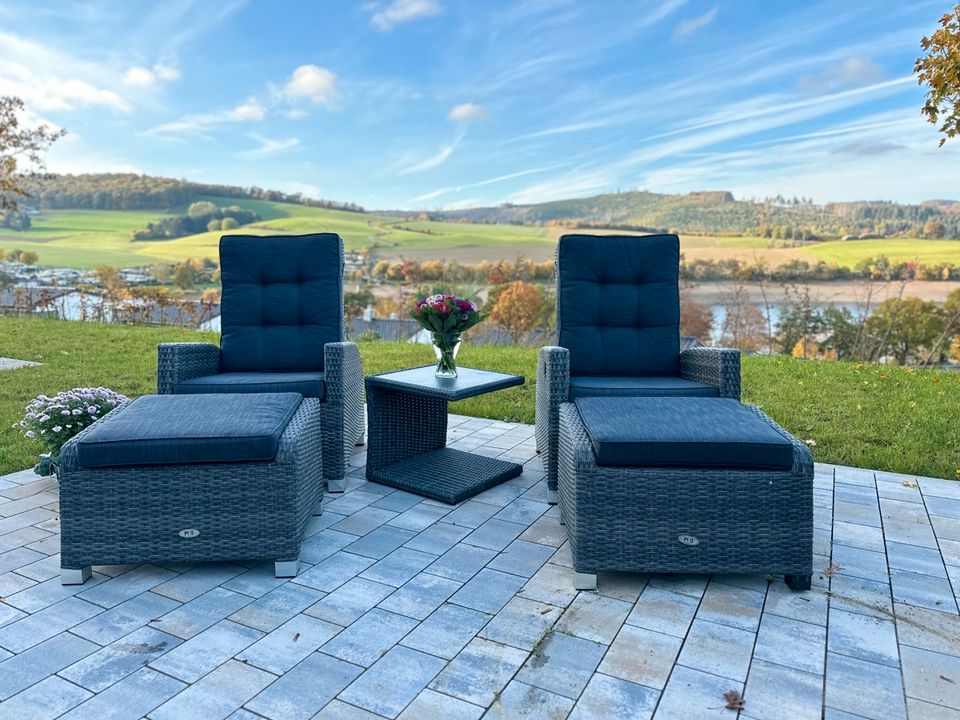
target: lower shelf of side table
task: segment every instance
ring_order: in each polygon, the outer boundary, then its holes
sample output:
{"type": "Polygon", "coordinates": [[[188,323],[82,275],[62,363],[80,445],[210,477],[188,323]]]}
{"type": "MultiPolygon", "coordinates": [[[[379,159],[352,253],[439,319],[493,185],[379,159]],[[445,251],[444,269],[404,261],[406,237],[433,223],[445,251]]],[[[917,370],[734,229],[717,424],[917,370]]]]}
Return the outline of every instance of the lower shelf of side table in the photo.
{"type": "Polygon", "coordinates": [[[523,467],[519,464],[500,460],[449,448],[441,448],[374,470],[368,466],[366,476],[368,480],[415,493],[450,504],[455,504],[521,474],[523,467]]]}

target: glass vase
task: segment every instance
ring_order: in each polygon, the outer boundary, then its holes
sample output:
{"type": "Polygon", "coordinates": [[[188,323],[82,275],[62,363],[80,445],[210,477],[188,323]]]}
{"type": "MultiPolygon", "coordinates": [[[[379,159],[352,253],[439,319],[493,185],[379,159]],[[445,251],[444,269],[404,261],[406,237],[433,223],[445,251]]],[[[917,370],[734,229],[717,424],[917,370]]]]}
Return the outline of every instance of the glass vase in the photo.
{"type": "Polygon", "coordinates": [[[439,378],[453,378],[457,377],[456,357],[461,345],[462,339],[460,333],[432,333],[432,341],[437,361],[435,375],[439,378]]]}

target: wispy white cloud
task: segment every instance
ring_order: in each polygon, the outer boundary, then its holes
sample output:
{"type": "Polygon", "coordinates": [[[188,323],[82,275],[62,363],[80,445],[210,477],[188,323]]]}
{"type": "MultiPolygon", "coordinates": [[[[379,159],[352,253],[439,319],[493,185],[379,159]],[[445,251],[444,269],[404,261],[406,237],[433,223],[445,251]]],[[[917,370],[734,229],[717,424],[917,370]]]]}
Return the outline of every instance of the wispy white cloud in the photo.
{"type": "Polygon", "coordinates": [[[833,91],[839,88],[850,87],[872,84],[880,81],[883,76],[883,71],[875,62],[863,57],[847,57],[841,61],[831,65],[819,73],[807,74],[800,77],[798,81],[798,85],[802,91],[812,95],[818,95],[833,91]]]}
{"type": "Polygon", "coordinates": [[[411,203],[424,202],[454,192],[459,192],[466,189],[470,189],[492,185],[518,178],[551,171],[565,166],[565,164],[558,164],[545,167],[532,168],[505,174],[479,181],[455,186],[449,186],[425,193],[410,200],[411,203]]]}
{"type": "Polygon", "coordinates": [[[487,109],[480,105],[468,102],[456,105],[448,112],[448,119],[455,122],[462,122],[485,119],[490,115],[487,109]]]}
{"type": "Polygon", "coordinates": [[[388,31],[399,25],[421,19],[436,16],[443,12],[443,8],[439,0],[392,0],[388,3],[378,2],[367,3],[364,8],[372,12],[370,20],[372,26],[381,31],[388,31]]]}
{"type": "Polygon", "coordinates": [[[0,31],[0,95],[14,95],[20,97],[29,105],[39,111],[66,111],[92,107],[102,107],[121,112],[130,112],[133,108],[132,102],[114,88],[119,86],[119,79],[109,66],[88,62],[43,44],[37,43],[14,34],[0,31]]]}
{"type": "Polygon", "coordinates": [[[400,175],[405,175],[414,174],[426,171],[442,165],[450,158],[465,136],[465,132],[461,131],[452,142],[443,146],[430,156],[413,162],[403,161],[396,167],[396,172],[400,175]]]}
{"type": "Polygon", "coordinates": [[[255,148],[240,152],[238,156],[250,159],[259,159],[276,155],[292,149],[301,144],[299,138],[277,139],[268,138],[256,133],[248,133],[246,136],[258,142],[259,146],[255,148]]]}
{"type": "Polygon", "coordinates": [[[715,7],[701,15],[682,21],[675,27],[673,35],[674,39],[681,40],[688,38],[713,23],[718,15],[719,8],[715,7]]]}
{"type": "Polygon", "coordinates": [[[296,181],[290,181],[280,185],[280,189],[292,193],[299,193],[306,197],[317,199],[321,198],[321,190],[319,186],[313,184],[296,181]]]}
{"type": "Polygon", "coordinates": [[[174,137],[180,135],[204,135],[214,127],[229,123],[255,122],[263,120],[266,115],[266,109],[258,100],[251,98],[229,109],[210,113],[194,114],[185,116],[177,120],[161,124],[146,131],[145,134],[149,135],[174,137]]]}
{"type": "Polygon", "coordinates": [[[167,65],[161,63],[157,63],[151,67],[139,66],[133,66],[128,69],[122,78],[127,85],[138,87],[151,87],[164,82],[169,83],[180,79],[180,71],[175,67],[167,65]]]}

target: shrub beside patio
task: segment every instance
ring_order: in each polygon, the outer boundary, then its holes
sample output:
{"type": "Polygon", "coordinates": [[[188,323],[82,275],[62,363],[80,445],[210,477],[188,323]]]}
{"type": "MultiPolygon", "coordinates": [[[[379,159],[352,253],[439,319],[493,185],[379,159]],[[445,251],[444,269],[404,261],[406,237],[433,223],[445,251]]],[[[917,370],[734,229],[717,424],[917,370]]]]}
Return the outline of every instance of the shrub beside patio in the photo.
{"type": "MultiPolygon", "coordinates": [[[[816,461],[954,479],[960,471],[960,435],[955,422],[957,400],[960,396],[960,373],[892,367],[804,361],[785,357],[744,357],[743,362],[743,400],[758,406],[800,439],[811,442],[816,461]]],[[[106,386],[131,397],[156,391],[156,344],[171,341],[217,341],[216,336],[183,329],[93,324],[45,319],[0,318],[0,355],[45,363],[40,367],[0,372],[0,463],[0,474],[26,468],[36,461],[38,447],[10,428],[33,397],[77,386],[106,386]]],[[[457,413],[533,423],[536,348],[472,346],[467,338],[459,357],[460,364],[527,376],[528,385],[457,402],[451,409],[457,413]]],[[[393,342],[361,342],[366,373],[376,373],[433,362],[433,348],[393,342]]]]}

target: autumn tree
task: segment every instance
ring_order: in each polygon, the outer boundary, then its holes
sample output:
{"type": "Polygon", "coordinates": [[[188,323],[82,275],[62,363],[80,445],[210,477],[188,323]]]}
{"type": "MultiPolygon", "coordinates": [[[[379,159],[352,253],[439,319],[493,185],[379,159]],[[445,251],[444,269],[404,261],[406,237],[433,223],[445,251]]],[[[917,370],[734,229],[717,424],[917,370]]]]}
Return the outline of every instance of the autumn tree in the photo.
{"type": "Polygon", "coordinates": [[[922,232],[924,238],[944,238],[946,231],[946,226],[941,220],[931,219],[924,224],[922,232]]]}
{"type": "Polygon", "coordinates": [[[22,251],[19,255],[19,261],[26,265],[34,265],[39,261],[39,257],[37,253],[33,251],[22,251]]]}
{"type": "Polygon", "coordinates": [[[45,170],[42,155],[50,146],[65,134],[65,130],[52,128],[47,125],[40,125],[34,128],[21,128],[20,117],[24,110],[24,104],[19,98],[8,96],[0,96],[0,211],[11,212],[18,210],[18,199],[31,197],[25,186],[30,181],[45,176],[45,170]]]}
{"type": "Polygon", "coordinates": [[[724,311],[720,342],[724,345],[750,351],[756,351],[768,345],[768,338],[764,316],[751,301],[747,289],[741,284],[736,284],[731,288],[724,290],[719,297],[724,311]]]}
{"type": "Polygon", "coordinates": [[[693,337],[703,343],[709,341],[712,332],[714,321],[713,313],[709,307],[690,298],[687,293],[681,291],[680,300],[680,335],[686,337],[693,337]]]}
{"type": "Polygon", "coordinates": [[[946,140],[960,134],[960,5],[956,5],[952,10],[944,14],[940,20],[941,27],[929,37],[924,37],[920,44],[926,54],[916,60],[915,67],[919,84],[926,86],[927,90],[922,112],[930,123],[942,122],[938,129],[943,135],[939,143],[942,147],[946,140]]]}
{"type": "Polygon", "coordinates": [[[530,332],[545,325],[549,307],[544,292],[540,287],[524,281],[515,281],[500,288],[493,299],[493,308],[489,317],[500,325],[508,334],[515,344],[520,343],[530,332]]]}
{"type": "Polygon", "coordinates": [[[174,283],[180,288],[184,290],[193,288],[196,278],[195,270],[191,265],[189,261],[178,264],[174,270],[172,278],[174,283]]]}

